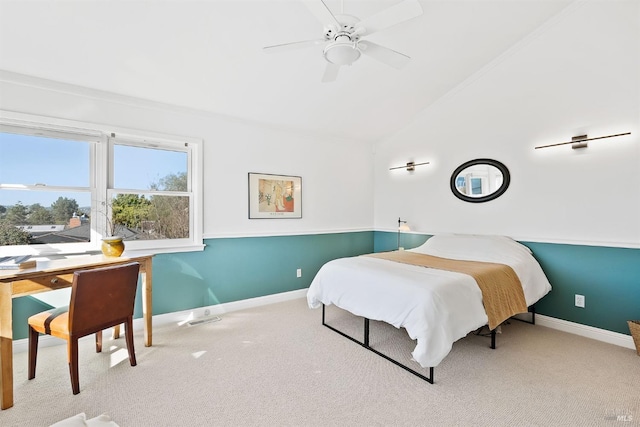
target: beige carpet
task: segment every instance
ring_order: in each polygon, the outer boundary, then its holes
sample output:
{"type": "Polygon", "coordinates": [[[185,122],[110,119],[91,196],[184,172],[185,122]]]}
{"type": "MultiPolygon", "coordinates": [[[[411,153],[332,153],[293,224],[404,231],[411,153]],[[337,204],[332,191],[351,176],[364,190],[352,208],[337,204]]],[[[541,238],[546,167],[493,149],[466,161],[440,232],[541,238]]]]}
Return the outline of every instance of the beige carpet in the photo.
{"type": "MultiPolygon", "coordinates": [[[[640,359],[634,351],[546,328],[514,321],[504,326],[495,350],[488,349],[489,338],[471,335],[457,342],[449,355],[435,370],[436,383],[432,386],[321,325],[321,310],[309,310],[302,299],[225,314],[221,321],[192,327],[166,326],[154,329],[154,347],[144,348],[141,335],[136,336],[138,366],[130,368],[122,340],[106,341],[104,354],[94,354],[92,338],[82,340],[80,355],[80,395],[72,396],[64,346],[41,348],[36,379],[27,381],[26,353],[17,354],[14,360],[15,384],[15,406],[0,413],[1,426],[44,426],[84,411],[89,418],[105,412],[122,427],[133,426],[502,426],[607,426],[640,425],[640,359]]],[[[413,346],[405,331],[372,322],[371,344],[402,358],[413,346]]],[[[328,311],[328,321],[361,336],[362,321],[334,308],[328,311]]]]}

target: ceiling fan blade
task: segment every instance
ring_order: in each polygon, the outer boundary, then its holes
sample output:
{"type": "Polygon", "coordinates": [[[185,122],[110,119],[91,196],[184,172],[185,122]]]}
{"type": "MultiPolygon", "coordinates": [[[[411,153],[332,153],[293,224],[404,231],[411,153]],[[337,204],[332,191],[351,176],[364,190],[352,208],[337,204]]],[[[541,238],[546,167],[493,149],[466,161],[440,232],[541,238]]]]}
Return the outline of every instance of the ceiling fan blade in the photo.
{"type": "Polygon", "coordinates": [[[340,65],[332,64],[334,63],[327,62],[326,68],[321,81],[324,83],[328,82],[332,82],[336,80],[337,78],[340,67],[340,65]]]}
{"type": "Polygon", "coordinates": [[[336,25],[340,29],[341,25],[333,14],[323,0],[313,0],[311,1],[305,1],[305,4],[308,8],[320,22],[324,26],[331,24],[336,25]]]}
{"type": "Polygon", "coordinates": [[[263,51],[266,53],[274,53],[302,48],[310,46],[320,45],[326,43],[326,39],[318,39],[316,40],[310,40],[294,42],[282,44],[263,47],[263,51]]]}
{"type": "Polygon", "coordinates": [[[405,0],[391,7],[381,11],[363,20],[356,25],[359,27],[363,27],[366,35],[379,31],[423,14],[423,10],[418,0],[405,0]]]}
{"type": "Polygon", "coordinates": [[[401,53],[366,40],[361,40],[358,45],[362,53],[371,57],[394,68],[399,69],[405,66],[410,61],[410,57],[401,53]]]}

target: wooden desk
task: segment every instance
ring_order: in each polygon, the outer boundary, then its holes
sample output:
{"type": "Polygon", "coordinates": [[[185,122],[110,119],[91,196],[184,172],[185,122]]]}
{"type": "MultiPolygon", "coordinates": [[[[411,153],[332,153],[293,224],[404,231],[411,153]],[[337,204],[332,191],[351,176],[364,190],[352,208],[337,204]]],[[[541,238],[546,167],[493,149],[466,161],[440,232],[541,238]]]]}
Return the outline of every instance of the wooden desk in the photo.
{"type": "Polygon", "coordinates": [[[2,410],[13,406],[13,359],[12,298],[19,297],[71,286],[74,271],[93,269],[132,262],[140,262],[140,267],[142,290],[142,306],[144,322],[144,332],[145,346],[152,346],[152,255],[138,256],[128,256],[119,257],[105,257],[101,255],[90,255],[50,261],[38,261],[37,266],[33,268],[21,270],[0,270],[0,406],[2,410]]]}

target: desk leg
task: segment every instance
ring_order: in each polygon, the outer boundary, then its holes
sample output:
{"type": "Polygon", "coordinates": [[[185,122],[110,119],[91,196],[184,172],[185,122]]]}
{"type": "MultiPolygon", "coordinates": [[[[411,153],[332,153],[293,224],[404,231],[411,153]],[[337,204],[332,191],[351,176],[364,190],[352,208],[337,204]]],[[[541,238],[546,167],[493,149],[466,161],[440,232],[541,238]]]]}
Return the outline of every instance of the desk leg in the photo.
{"type": "Polygon", "coordinates": [[[142,289],[142,304],[144,327],[145,346],[152,346],[152,259],[148,258],[144,263],[144,268],[141,273],[142,289]]]}
{"type": "Polygon", "coordinates": [[[12,287],[10,283],[1,283],[0,286],[0,401],[0,405],[1,409],[6,409],[13,406],[13,376],[12,323],[12,298],[11,293],[12,287]]]}

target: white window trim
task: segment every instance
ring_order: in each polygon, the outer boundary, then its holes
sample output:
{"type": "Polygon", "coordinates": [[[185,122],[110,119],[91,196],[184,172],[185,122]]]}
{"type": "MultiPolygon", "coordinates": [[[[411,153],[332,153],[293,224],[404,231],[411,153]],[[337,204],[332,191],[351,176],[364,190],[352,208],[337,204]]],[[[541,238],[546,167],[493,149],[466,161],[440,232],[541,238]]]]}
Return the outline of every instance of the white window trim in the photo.
{"type": "MultiPolygon", "coordinates": [[[[108,185],[110,150],[111,143],[108,138],[114,133],[117,141],[127,141],[137,146],[164,149],[178,148],[184,152],[187,145],[189,164],[188,172],[191,189],[190,220],[191,226],[189,239],[175,239],[140,241],[125,241],[126,253],[142,252],[147,253],[165,253],[199,251],[204,250],[203,233],[203,139],[172,135],[148,131],[132,130],[126,128],[19,113],[0,110],[0,123],[34,131],[40,130],[50,133],[61,132],[65,135],[72,134],[90,137],[89,142],[97,142],[91,148],[91,187],[95,186],[97,195],[91,198],[91,216],[100,217],[98,206],[106,201],[107,194],[112,192],[108,185]]],[[[40,245],[0,246],[0,255],[25,254],[48,256],[53,254],[63,255],[93,252],[100,250],[100,240],[106,229],[106,221],[92,221],[91,243],[73,243],[40,245]]]]}

